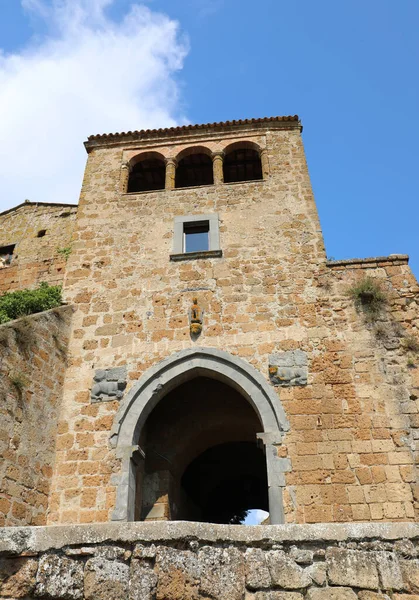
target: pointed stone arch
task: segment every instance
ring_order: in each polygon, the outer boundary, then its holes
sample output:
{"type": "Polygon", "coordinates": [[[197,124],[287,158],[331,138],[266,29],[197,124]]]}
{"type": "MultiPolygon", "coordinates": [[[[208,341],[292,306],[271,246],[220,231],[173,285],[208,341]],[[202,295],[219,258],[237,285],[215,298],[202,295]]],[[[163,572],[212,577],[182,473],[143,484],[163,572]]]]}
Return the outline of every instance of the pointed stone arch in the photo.
{"type": "Polygon", "coordinates": [[[134,521],[136,484],[135,480],[136,464],[144,458],[138,443],[141,431],[150,413],[162,398],[182,383],[193,378],[203,376],[214,378],[227,384],[238,391],[251,405],[260,419],[263,430],[258,436],[265,446],[267,463],[271,523],[283,523],[282,490],[285,484],[284,472],[289,470],[289,464],[287,459],[278,458],[276,446],[281,443],[282,434],[290,428],[278,396],[260,372],[244,360],[219,349],[202,347],[180,351],[151,367],[133,386],[122,402],[116,415],[111,433],[111,445],[116,448],[116,456],[121,459],[121,471],[117,479],[117,500],[112,520],[121,521],[134,521]]]}

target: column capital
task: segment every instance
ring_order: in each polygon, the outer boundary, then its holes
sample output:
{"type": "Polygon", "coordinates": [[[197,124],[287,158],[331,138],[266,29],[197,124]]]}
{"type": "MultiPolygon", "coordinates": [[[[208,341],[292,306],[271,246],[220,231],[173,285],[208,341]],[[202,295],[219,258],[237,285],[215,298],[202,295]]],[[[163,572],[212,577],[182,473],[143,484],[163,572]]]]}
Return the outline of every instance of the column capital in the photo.
{"type": "Polygon", "coordinates": [[[224,151],[220,151],[215,151],[211,153],[211,157],[213,161],[217,159],[219,159],[223,160],[225,156],[225,155],[224,151]]]}
{"type": "Polygon", "coordinates": [[[177,162],[176,158],[171,157],[167,157],[166,159],[165,157],[165,162],[166,166],[168,165],[172,165],[176,167],[177,167],[178,162],[177,162]]]}

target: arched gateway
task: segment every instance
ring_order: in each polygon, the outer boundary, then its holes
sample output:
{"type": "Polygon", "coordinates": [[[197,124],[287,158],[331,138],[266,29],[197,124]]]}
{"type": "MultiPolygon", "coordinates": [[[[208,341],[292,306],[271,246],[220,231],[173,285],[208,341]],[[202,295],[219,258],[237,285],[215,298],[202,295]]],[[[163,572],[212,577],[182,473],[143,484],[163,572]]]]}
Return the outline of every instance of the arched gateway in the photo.
{"type": "MultiPolygon", "coordinates": [[[[148,450],[143,447],[144,433],[147,424],[158,418],[158,410],[163,411],[168,399],[181,396],[184,406],[190,393],[191,384],[196,386],[197,393],[193,403],[188,404],[192,408],[208,401],[200,391],[213,388],[214,411],[218,411],[219,417],[216,425],[218,434],[217,447],[208,449],[202,446],[203,453],[200,457],[192,456],[194,460],[185,473],[186,484],[192,484],[194,474],[205,468],[205,459],[214,462],[216,456],[219,464],[231,462],[239,443],[246,444],[249,436],[257,438],[259,446],[263,444],[265,451],[269,510],[271,523],[275,524],[284,522],[282,490],[285,484],[284,472],[289,470],[289,461],[277,456],[277,445],[281,443],[283,432],[288,430],[289,426],[278,396],[265,379],[256,369],[243,360],[224,351],[212,348],[195,348],[181,351],[160,362],[148,370],[132,388],[121,404],[115,419],[111,434],[111,441],[122,464],[118,478],[116,506],[112,517],[113,521],[131,521],[141,517],[141,500],[145,461],[148,450]],[[224,405],[218,397],[228,389],[231,391],[231,402],[225,404],[226,421],[230,414],[241,415],[234,403],[244,400],[243,413],[250,414],[244,439],[238,438],[232,445],[222,432],[223,427],[224,405]],[[223,452],[229,452],[229,458],[223,461],[223,452]],[[253,417],[252,425],[248,425],[253,417]]],[[[243,462],[256,463],[258,458],[249,453],[249,444],[243,448],[243,462]]],[[[171,457],[158,452],[149,442],[148,447],[161,459],[171,465],[171,457]]],[[[188,438],[189,431],[182,431],[182,437],[188,438]]],[[[195,432],[195,436],[203,440],[205,436],[195,432]]],[[[166,437],[163,431],[160,437],[166,437]]]]}

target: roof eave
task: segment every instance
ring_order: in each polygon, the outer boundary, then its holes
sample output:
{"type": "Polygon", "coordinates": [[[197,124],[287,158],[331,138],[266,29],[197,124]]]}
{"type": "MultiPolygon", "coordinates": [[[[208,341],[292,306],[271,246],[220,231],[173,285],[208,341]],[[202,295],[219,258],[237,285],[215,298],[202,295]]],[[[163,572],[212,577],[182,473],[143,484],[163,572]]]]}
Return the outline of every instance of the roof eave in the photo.
{"type": "Polygon", "coordinates": [[[102,134],[89,136],[88,140],[84,142],[85,148],[88,153],[95,148],[106,146],[111,146],[130,143],[171,138],[190,138],[205,135],[210,135],[225,132],[243,131],[251,129],[265,129],[269,128],[282,129],[298,129],[302,132],[302,124],[297,115],[292,116],[270,117],[256,119],[252,119],[195,125],[189,125],[160,129],[133,131],[109,134],[102,134]]]}

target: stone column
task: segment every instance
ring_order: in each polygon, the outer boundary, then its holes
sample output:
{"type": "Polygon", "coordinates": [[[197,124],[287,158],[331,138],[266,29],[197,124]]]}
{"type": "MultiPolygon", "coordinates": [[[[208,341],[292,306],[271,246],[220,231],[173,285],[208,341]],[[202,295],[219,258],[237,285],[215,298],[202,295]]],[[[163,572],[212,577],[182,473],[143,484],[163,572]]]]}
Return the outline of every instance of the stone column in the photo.
{"type": "Polygon", "coordinates": [[[175,158],[167,158],[165,162],[166,163],[165,184],[165,189],[175,189],[175,182],[177,162],[175,158]]]}
{"type": "Polygon", "coordinates": [[[282,458],[278,457],[278,447],[281,443],[282,439],[281,432],[260,433],[257,434],[257,438],[261,440],[264,444],[267,468],[268,489],[270,524],[284,524],[285,518],[283,503],[283,490],[285,486],[285,473],[291,470],[290,460],[287,458],[282,458]]]}
{"type": "Polygon", "coordinates": [[[262,175],[263,179],[266,179],[269,175],[269,165],[268,152],[266,148],[265,148],[260,151],[260,155],[262,170],[262,175]]]}
{"type": "Polygon", "coordinates": [[[130,169],[129,165],[127,162],[122,164],[121,168],[120,185],[120,189],[121,193],[127,193],[128,189],[128,184],[130,169]]]}
{"type": "Polygon", "coordinates": [[[223,165],[224,153],[220,151],[221,152],[216,152],[212,153],[213,169],[213,178],[215,186],[224,182],[223,173],[223,165]]]}

